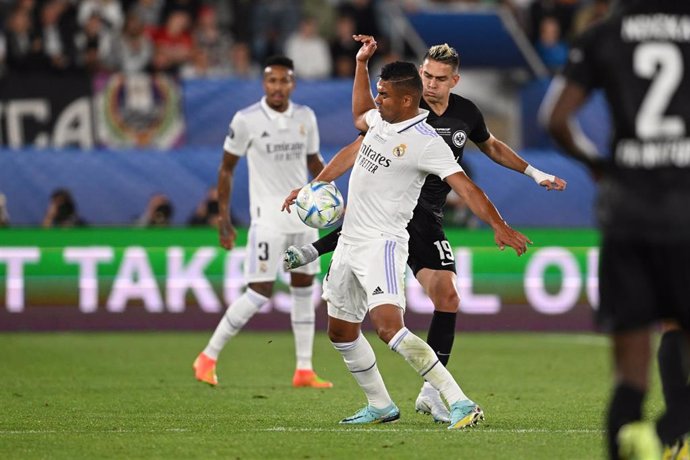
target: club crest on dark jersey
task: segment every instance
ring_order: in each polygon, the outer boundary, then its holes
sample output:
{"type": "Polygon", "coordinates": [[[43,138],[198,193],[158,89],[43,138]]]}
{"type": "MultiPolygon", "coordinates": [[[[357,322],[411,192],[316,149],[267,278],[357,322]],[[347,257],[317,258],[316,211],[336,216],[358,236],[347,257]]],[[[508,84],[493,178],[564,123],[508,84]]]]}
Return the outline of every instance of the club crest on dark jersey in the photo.
{"type": "Polygon", "coordinates": [[[458,148],[462,148],[466,142],[467,136],[465,132],[461,130],[454,132],[452,136],[452,141],[454,145],[458,148]]]}
{"type": "Polygon", "coordinates": [[[403,156],[406,152],[406,150],[407,146],[404,144],[400,144],[394,148],[392,152],[395,157],[399,158],[403,156]]]}

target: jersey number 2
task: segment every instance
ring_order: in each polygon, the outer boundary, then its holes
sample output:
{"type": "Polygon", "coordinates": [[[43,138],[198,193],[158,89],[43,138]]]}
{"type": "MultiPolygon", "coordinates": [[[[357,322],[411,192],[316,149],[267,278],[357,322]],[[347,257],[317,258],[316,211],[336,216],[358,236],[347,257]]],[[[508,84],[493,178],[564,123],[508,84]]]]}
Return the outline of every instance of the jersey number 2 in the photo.
{"type": "Polygon", "coordinates": [[[642,78],[653,80],[641,104],[635,120],[637,136],[642,139],[647,139],[659,137],[679,137],[685,135],[685,124],[682,118],[678,116],[664,116],[665,111],[682,80],[684,71],[682,54],[676,45],[666,42],[656,42],[652,43],[642,43],[635,48],[633,58],[633,65],[635,74],[642,78]]]}

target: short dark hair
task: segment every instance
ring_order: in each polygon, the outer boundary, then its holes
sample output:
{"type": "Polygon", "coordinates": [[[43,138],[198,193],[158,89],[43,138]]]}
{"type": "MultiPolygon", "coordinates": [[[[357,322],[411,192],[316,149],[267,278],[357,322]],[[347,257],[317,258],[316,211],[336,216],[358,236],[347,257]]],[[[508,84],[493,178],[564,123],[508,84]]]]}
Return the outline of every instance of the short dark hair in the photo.
{"type": "Polygon", "coordinates": [[[459,67],[460,61],[459,55],[457,51],[446,43],[433,46],[429,48],[424,57],[424,60],[430,59],[445,64],[450,65],[454,71],[457,71],[459,67]]]}
{"type": "Polygon", "coordinates": [[[294,65],[292,59],[285,56],[271,56],[266,59],[264,67],[275,66],[280,66],[285,67],[291,70],[294,70],[294,65]]]}
{"type": "Polygon", "coordinates": [[[417,69],[416,65],[410,62],[400,61],[396,61],[383,66],[380,76],[381,80],[394,84],[396,88],[407,91],[420,98],[423,90],[423,84],[417,69]]]}

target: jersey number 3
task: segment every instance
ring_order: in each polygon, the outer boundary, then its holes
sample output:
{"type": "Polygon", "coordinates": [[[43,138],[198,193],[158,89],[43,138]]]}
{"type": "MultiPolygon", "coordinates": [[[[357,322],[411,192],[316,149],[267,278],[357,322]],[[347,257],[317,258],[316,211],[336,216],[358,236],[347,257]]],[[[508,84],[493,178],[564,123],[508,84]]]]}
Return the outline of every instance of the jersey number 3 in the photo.
{"type": "Polygon", "coordinates": [[[635,48],[633,58],[634,73],[639,77],[653,80],[641,104],[636,117],[636,133],[639,138],[646,139],[661,137],[680,137],[685,135],[685,124],[682,118],[678,116],[663,116],[670,102],[682,80],[684,71],[682,54],[676,45],[668,42],[657,42],[653,43],[642,43],[635,48]]]}

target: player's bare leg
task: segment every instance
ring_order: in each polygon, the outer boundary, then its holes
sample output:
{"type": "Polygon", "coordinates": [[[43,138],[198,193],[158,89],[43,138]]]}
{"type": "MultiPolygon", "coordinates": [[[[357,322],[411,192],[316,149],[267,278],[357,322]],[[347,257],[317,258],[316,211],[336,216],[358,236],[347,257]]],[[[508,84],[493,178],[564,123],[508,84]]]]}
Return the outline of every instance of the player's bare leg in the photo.
{"type": "MultiPolygon", "coordinates": [[[[456,286],[456,274],[451,271],[423,268],[417,272],[416,277],[433,303],[435,309],[427,337],[427,342],[443,365],[447,367],[454,340],[457,310],[460,301],[456,286]]],[[[438,391],[425,381],[415,403],[415,409],[419,412],[429,414],[438,422],[450,422],[450,414],[442,400],[438,391]]]]}
{"type": "Polygon", "coordinates": [[[290,290],[292,299],[291,322],[295,345],[296,367],[292,382],[293,387],[330,388],[334,385],[330,382],[322,379],[314,371],[312,365],[312,359],[315,325],[315,307],[312,299],[314,276],[300,273],[292,273],[290,290]]]}

